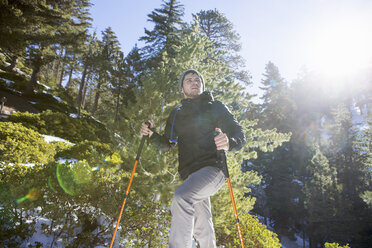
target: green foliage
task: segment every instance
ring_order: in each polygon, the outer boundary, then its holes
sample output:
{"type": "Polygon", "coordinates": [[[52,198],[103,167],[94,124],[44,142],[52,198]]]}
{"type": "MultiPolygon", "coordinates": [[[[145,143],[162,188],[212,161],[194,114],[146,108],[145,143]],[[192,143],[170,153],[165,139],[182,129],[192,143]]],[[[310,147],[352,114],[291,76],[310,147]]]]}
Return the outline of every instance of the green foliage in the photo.
{"type": "Polygon", "coordinates": [[[49,144],[45,142],[43,137],[38,133],[33,130],[26,127],[21,124],[17,123],[5,122],[0,122],[0,154],[3,162],[20,163],[46,163],[52,160],[55,154],[55,150],[54,146],[49,144]]]}
{"type": "Polygon", "coordinates": [[[342,246],[337,243],[329,243],[327,242],[324,244],[325,248],[350,248],[350,246],[348,244],[344,246],[342,246]]]}
{"type": "MultiPolygon", "coordinates": [[[[245,247],[277,248],[282,247],[276,234],[268,229],[265,225],[259,222],[256,218],[245,211],[245,204],[254,205],[248,200],[244,199],[237,201],[239,220],[241,226],[245,247]]],[[[224,190],[226,197],[223,198],[221,202],[224,201],[224,205],[218,205],[220,208],[214,212],[215,233],[216,231],[217,244],[223,245],[226,247],[240,247],[240,240],[231,202],[231,200],[227,200],[228,190],[225,186],[222,190],[224,190]]],[[[235,199],[241,195],[234,193],[235,199]]],[[[220,202],[220,200],[216,200],[214,196],[214,202],[220,202]]],[[[215,205],[213,209],[216,209],[215,205]]]]}
{"type": "Polygon", "coordinates": [[[365,190],[365,192],[361,194],[361,197],[367,205],[371,208],[372,208],[372,191],[367,190],[366,192],[365,190]]]}
{"type": "Polygon", "coordinates": [[[33,94],[28,94],[27,96],[30,101],[37,102],[33,106],[37,109],[41,111],[48,111],[46,110],[57,112],[66,113],[73,113],[75,110],[72,106],[67,104],[66,102],[55,99],[51,94],[38,92],[33,94]]]}
{"type": "Polygon", "coordinates": [[[110,134],[103,124],[96,121],[90,117],[75,118],[71,117],[66,114],[59,112],[54,112],[47,110],[39,114],[21,113],[15,113],[10,116],[9,120],[13,122],[20,122],[29,128],[36,130],[43,134],[53,135],[62,138],[66,139],[72,142],[78,142],[84,140],[98,141],[106,143],[110,143],[111,141],[110,134]]]}
{"type": "MultiPolygon", "coordinates": [[[[95,141],[89,141],[85,140],[76,144],[68,149],[66,149],[56,155],[59,157],[68,158],[72,158],[78,160],[85,160],[92,166],[100,166],[107,165],[109,162],[104,163],[106,158],[110,159],[110,155],[114,154],[109,145],[95,141]]],[[[117,161],[117,160],[110,164],[117,164],[121,163],[117,161]]]]}
{"type": "Polygon", "coordinates": [[[8,165],[8,164],[4,162],[0,164],[0,217],[0,245],[7,247],[18,247],[23,241],[31,236],[34,232],[35,219],[29,215],[34,212],[33,209],[39,205],[41,193],[41,188],[44,182],[42,174],[43,167],[36,165],[31,167],[17,164],[8,165]]]}
{"type": "Polygon", "coordinates": [[[26,78],[25,77],[15,73],[3,71],[0,71],[0,78],[4,78],[12,81],[16,83],[13,85],[12,86],[14,89],[22,91],[26,88],[27,82],[26,78]]]}
{"type": "Polygon", "coordinates": [[[9,121],[11,122],[20,123],[24,126],[31,129],[35,131],[38,131],[42,133],[45,133],[45,128],[44,130],[45,125],[46,125],[44,120],[41,119],[40,114],[36,114],[27,112],[15,112],[9,117],[9,121]]]}

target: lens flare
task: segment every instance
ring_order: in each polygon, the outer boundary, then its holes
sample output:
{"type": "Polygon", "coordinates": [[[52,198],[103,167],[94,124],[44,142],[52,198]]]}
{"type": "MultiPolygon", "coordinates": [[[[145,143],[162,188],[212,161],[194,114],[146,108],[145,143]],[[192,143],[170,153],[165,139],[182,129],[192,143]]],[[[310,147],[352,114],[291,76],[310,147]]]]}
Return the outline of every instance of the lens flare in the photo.
{"type": "Polygon", "coordinates": [[[57,180],[61,188],[68,194],[74,196],[80,194],[82,189],[84,185],[90,182],[91,178],[91,169],[89,165],[84,161],[80,161],[76,162],[68,162],[62,163],[64,164],[59,163],[56,170],[57,180]]]}
{"type": "Polygon", "coordinates": [[[37,200],[40,196],[40,190],[36,188],[32,188],[27,195],[23,197],[16,200],[17,204],[19,204],[28,199],[29,200],[37,200]]]}
{"type": "Polygon", "coordinates": [[[52,179],[50,175],[49,177],[48,180],[48,185],[51,190],[55,193],[57,193],[57,192],[52,183],[52,179]]]}

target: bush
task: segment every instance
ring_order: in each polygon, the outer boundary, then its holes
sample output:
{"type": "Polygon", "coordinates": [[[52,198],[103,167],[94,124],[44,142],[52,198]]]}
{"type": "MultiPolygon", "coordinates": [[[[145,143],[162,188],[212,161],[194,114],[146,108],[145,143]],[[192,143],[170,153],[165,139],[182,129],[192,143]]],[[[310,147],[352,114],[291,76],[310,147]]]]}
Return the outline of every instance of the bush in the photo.
{"type": "MultiPolygon", "coordinates": [[[[57,100],[52,94],[41,92],[37,92],[32,94],[28,94],[24,96],[25,98],[26,96],[27,100],[37,102],[33,106],[39,110],[41,111],[50,110],[64,113],[68,113],[76,111],[75,107],[72,106],[68,104],[64,101],[57,100]]],[[[43,87],[44,86],[38,85],[39,87],[43,87]]]]}
{"type": "Polygon", "coordinates": [[[25,78],[25,77],[18,74],[14,72],[10,72],[2,71],[0,73],[0,78],[4,78],[15,82],[15,84],[12,84],[11,87],[12,88],[19,91],[23,91],[25,90],[28,83],[29,79],[25,78]]]}
{"type": "Polygon", "coordinates": [[[33,130],[26,127],[21,124],[17,123],[5,122],[1,122],[0,125],[0,154],[3,162],[18,163],[46,163],[53,160],[53,158],[56,152],[54,146],[45,142],[44,138],[38,133],[33,130]]]}
{"type": "Polygon", "coordinates": [[[79,142],[83,140],[97,141],[105,143],[111,143],[110,134],[104,125],[100,123],[89,117],[75,118],[70,117],[66,114],[58,112],[54,112],[47,110],[39,114],[21,113],[16,113],[11,115],[9,120],[13,122],[20,122],[29,128],[37,131],[43,134],[53,135],[58,137],[63,138],[75,143],[79,142]]]}
{"type": "Polygon", "coordinates": [[[113,153],[109,145],[108,144],[104,144],[96,141],[86,141],[88,140],[81,142],[76,144],[68,149],[61,152],[57,154],[58,157],[73,158],[73,159],[82,160],[86,160],[91,166],[95,166],[97,163],[101,163],[104,162],[105,158],[113,153]]]}
{"type": "Polygon", "coordinates": [[[9,121],[12,122],[22,123],[22,125],[35,131],[39,131],[41,133],[45,134],[46,130],[45,129],[45,121],[40,119],[40,114],[35,114],[27,112],[16,112],[9,116],[9,121]]]}
{"type": "Polygon", "coordinates": [[[325,248],[350,248],[350,246],[348,244],[344,246],[341,246],[337,243],[330,243],[326,242],[325,244],[325,248]]]}
{"type": "Polygon", "coordinates": [[[40,189],[39,184],[45,184],[41,178],[42,173],[40,173],[43,167],[36,165],[32,167],[16,164],[9,165],[6,163],[0,163],[0,243],[0,247],[20,247],[24,240],[27,240],[34,232],[34,227],[35,219],[29,215],[38,204],[36,203],[43,197],[36,197],[36,195],[40,196],[40,189]],[[27,210],[31,211],[26,214],[27,210]]]}

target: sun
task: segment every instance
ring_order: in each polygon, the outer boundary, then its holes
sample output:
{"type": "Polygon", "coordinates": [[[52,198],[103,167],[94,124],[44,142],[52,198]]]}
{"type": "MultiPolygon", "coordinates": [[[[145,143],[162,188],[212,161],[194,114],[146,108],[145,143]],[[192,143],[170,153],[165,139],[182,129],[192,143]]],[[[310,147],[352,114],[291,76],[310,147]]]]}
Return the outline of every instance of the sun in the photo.
{"type": "Polygon", "coordinates": [[[370,23],[362,18],[354,17],[344,18],[340,17],[339,19],[324,23],[324,25],[317,28],[308,46],[308,64],[309,68],[326,76],[331,77],[343,77],[352,76],[370,65],[372,61],[372,35],[370,23]]]}

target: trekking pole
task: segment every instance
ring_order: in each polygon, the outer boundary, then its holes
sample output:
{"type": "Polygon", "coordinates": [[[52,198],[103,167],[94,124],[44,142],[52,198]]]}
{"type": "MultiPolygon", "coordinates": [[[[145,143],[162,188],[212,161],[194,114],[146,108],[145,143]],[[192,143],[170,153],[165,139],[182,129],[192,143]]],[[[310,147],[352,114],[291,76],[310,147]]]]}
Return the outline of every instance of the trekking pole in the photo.
{"type": "MultiPolygon", "coordinates": [[[[231,199],[235,216],[237,226],[238,230],[239,238],[240,239],[242,248],[245,248],[243,238],[240,224],[239,220],[236,206],[233,194],[231,182],[229,175],[227,164],[226,153],[224,150],[217,150],[217,162],[219,163],[219,167],[222,168],[222,169],[227,181],[231,199]]],[[[222,131],[216,130],[214,134],[216,136],[220,134],[221,132],[222,131]]]]}
{"type": "MultiPolygon", "coordinates": [[[[111,241],[110,248],[112,248],[116,234],[124,208],[129,192],[130,187],[133,180],[134,175],[139,159],[141,153],[146,139],[149,136],[142,136],[141,142],[139,147],[135,161],[135,162],[131,175],[127,188],[122,205],[118,219],[116,225],[114,233],[111,241]]],[[[150,123],[148,122],[146,122],[144,123],[150,127],[150,123]]]]}

